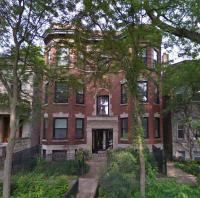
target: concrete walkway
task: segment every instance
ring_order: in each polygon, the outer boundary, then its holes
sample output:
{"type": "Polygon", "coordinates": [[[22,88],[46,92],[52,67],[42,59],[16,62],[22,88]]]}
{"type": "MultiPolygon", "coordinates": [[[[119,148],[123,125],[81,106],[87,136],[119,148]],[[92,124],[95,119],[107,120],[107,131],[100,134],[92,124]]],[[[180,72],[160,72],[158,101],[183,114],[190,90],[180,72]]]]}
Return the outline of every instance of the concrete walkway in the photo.
{"type": "Polygon", "coordinates": [[[93,155],[93,158],[86,163],[90,166],[90,169],[88,173],[84,175],[79,178],[79,191],[77,195],[77,198],[94,198],[98,185],[98,179],[102,170],[103,170],[106,164],[107,159],[105,154],[100,156],[97,154],[98,155],[93,155]]]}
{"type": "Polygon", "coordinates": [[[193,184],[193,185],[197,183],[197,178],[193,175],[187,173],[180,169],[175,167],[173,162],[167,162],[167,173],[168,177],[172,177],[176,178],[178,182],[186,184],[193,184]]]}

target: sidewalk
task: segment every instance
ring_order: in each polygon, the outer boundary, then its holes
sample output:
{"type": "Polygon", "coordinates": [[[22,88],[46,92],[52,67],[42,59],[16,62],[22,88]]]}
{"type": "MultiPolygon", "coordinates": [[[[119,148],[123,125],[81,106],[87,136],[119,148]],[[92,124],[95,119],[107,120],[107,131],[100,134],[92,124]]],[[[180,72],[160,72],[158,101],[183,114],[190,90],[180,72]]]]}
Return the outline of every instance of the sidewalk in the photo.
{"type": "Polygon", "coordinates": [[[79,191],[77,195],[77,198],[94,198],[98,185],[98,179],[102,169],[103,169],[106,164],[107,158],[103,156],[102,156],[98,158],[96,158],[96,157],[88,161],[87,163],[90,167],[90,169],[88,173],[84,175],[79,178],[79,191]]]}
{"type": "Polygon", "coordinates": [[[167,173],[168,177],[172,177],[176,178],[178,182],[186,184],[193,184],[193,185],[197,183],[197,178],[193,175],[187,173],[180,169],[175,167],[173,162],[167,162],[167,173]]]}

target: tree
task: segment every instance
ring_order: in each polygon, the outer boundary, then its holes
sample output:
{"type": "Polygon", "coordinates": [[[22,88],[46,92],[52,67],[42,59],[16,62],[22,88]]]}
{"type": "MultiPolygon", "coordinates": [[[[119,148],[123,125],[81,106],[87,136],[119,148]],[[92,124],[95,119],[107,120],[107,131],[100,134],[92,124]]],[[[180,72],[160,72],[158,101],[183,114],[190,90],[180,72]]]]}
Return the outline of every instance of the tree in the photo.
{"type": "Polygon", "coordinates": [[[0,80],[4,86],[8,94],[10,114],[10,135],[6,151],[6,157],[4,165],[3,197],[8,198],[10,194],[10,188],[11,170],[13,151],[15,143],[16,132],[18,127],[19,116],[18,114],[20,101],[23,96],[20,83],[27,82],[30,76],[35,76],[32,74],[42,71],[43,62],[37,48],[33,46],[37,39],[42,36],[43,29],[52,19],[54,16],[58,16],[57,12],[57,8],[62,5],[62,1],[39,0],[35,1],[31,0],[24,1],[24,0],[11,1],[5,0],[0,0],[0,32],[1,44],[0,44],[4,51],[4,53],[1,57],[0,80]]]}
{"type": "MultiPolygon", "coordinates": [[[[159,47],[160,41],[160,35],[158,30],[145,24],[142,24],[140,20],[140,10],[129,7],[130,3],[123,2],[117,3],[113,1],[101,1],[103,2],[95,1],[83,1],[84,7],[75,17],[73,21],[80,31],[78,31],[79,37],[77,38],[88,38],[88,40],[95,37],[99,38],[91,50],[89,56],[92,60],[92,62],[98,74],[102,75],[115,72],[121,69],[125,70],[125,75],[131,96],[134,98],[134,111],[133,115],[134,125],[134,131],[132,134],[134,140],[134,144],[139,152],[140,166],[140,185],[141,197],[145,197],[145,165],[144,150],[143,131],[141,118],[143,112],[139,102],[140,95],[138,91],[138,80],[141,75],[150,78],[152,77],[150,70],[141,60],[140,56],[139,56],[141,48],[149,46],[159,47]],[[91,57],[91,51],[95,55],[91,57]],[[146,34],[146,30],[151,33],[146,34]]],[[[77,39],[74,44],[79,43],[79,39],[77,39]]],[[[77,47],[78,50],[82,51],[82,49],[77,47]]]]}
{"type": "Polygon", "coordinates": [[[178,119],[183,125],[185,129],[183,133],[187,136],[185,138],[187,141],[187,145],[185,146],[181,143],[185,150],[189,150],[188,151],[190,155],[190,159],[192,159],[192,152],[197,142],[196,135],[199,126],[198,121],[193,119],[194,115],[194,111],[197,107],[198,104],[192,101],[200,101],[200,92],[199,94],[200,85],[199,87],[200,82],[199,78],[200,74],[200,63],[197,59],[192,61],[184,61],[177,64],[171,65],[165,68],[163,84],[163,90],[165,95],[168,96],[166,112],[171,111],[175,114],[181,114],[181,118],[178,119]]]}
{"type": "Polygon", "coordinates": [[[151,78],[151,73],[155,72],[159,75],[162,68],[158,64],[157,70],[145,69],[139,60],[138,53],[142,43],[137,42],[146,40],[149,46],[159,46],[160,42],[160,35],[171,37],[172,42],[167,41],[165,45],[167,47],[174,44],[178,45],[183,49],[183,53],[195,57],[198,55],[199,43],[200,40],[198,28],[199,24],[199,18],[198,9],[199,5],[197,0],[187,1],[189,0],[175,1],[168,0],[166,1],[161,1],[155,0],[151,1],[143,0],[145,1],[132,0],[125,1],[121,0],[97,1],[81,0],[82,6],[78,11],[73,21],[78,26],[83,26],[91,31],[98,30],[101,32],[101,39],[104,40],[99,47],[104,53],[108,52],[113,62],[112,66],[115,65],[114,69],[116,70],[116,66],[122,65],[125,72],[131,94],[134,98],[135,104],[134,106],[137,113],[136,126],[136,134],[138,134],[138,139],[137,137],[140,152],[141,178],[141,196],[145,197],[145,172],[143,152],[142,130],[140,116],[141,118],[141,110],[138,109],[138,93],[136,87],[138,77],[142,74],[151,78]],[[130,49],[134,50],[133,53],[126,54],[130,49]],[[120,33],[116,36],[116,32],[120,33]]]}

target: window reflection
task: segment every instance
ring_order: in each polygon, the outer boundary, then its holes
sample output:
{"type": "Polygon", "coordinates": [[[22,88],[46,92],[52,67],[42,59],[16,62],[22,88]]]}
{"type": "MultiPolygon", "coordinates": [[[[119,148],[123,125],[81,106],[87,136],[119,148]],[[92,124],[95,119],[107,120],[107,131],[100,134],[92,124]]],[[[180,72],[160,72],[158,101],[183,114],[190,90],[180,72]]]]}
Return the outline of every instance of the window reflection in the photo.
{"type": "Polygon", "coordinates": [[[97,115],[108,115],[109,113],[109,96],[98,96],[97,99],[97,115]]]}

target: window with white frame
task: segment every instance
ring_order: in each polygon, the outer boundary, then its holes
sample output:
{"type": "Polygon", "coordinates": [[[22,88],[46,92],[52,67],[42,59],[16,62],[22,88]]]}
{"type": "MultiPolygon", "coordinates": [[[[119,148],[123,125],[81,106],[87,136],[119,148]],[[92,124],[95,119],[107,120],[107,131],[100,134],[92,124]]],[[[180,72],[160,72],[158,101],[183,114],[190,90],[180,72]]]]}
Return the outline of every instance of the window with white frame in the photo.
{"type": "Polygon", "coordinates": [[[101,96],[97,96],[97,115],[99,115],[104,116],[109,115],[109,96],[107,95],[103,95],[101,96]]]}
{"type": "Polygon", "coordinates": [[[153,58],[152,56],[153,60],[153,64],[152,67],[155,68],[158,62],[158,51],[155,49],[153,49],[153,58]]]}
{"type": "Polygon", "coordinates": [[[69,55],[70,53],[69,48],[59,48],[57,51],[57,66],[68,66],[69,62],[69,55]]]}
{"type": "Polygon", "coordinates": [[[148,100],[148,85],[147,81],[138,81],[138,88],[139,98],[140,102],[142,102],[146,103],[148,100]]]}
{"type": "Polygon", "coordinates": [[[180,139],[184,139],[184,125],[182,123],[178,123],[177,126],[177,138],[180,139]]]}

